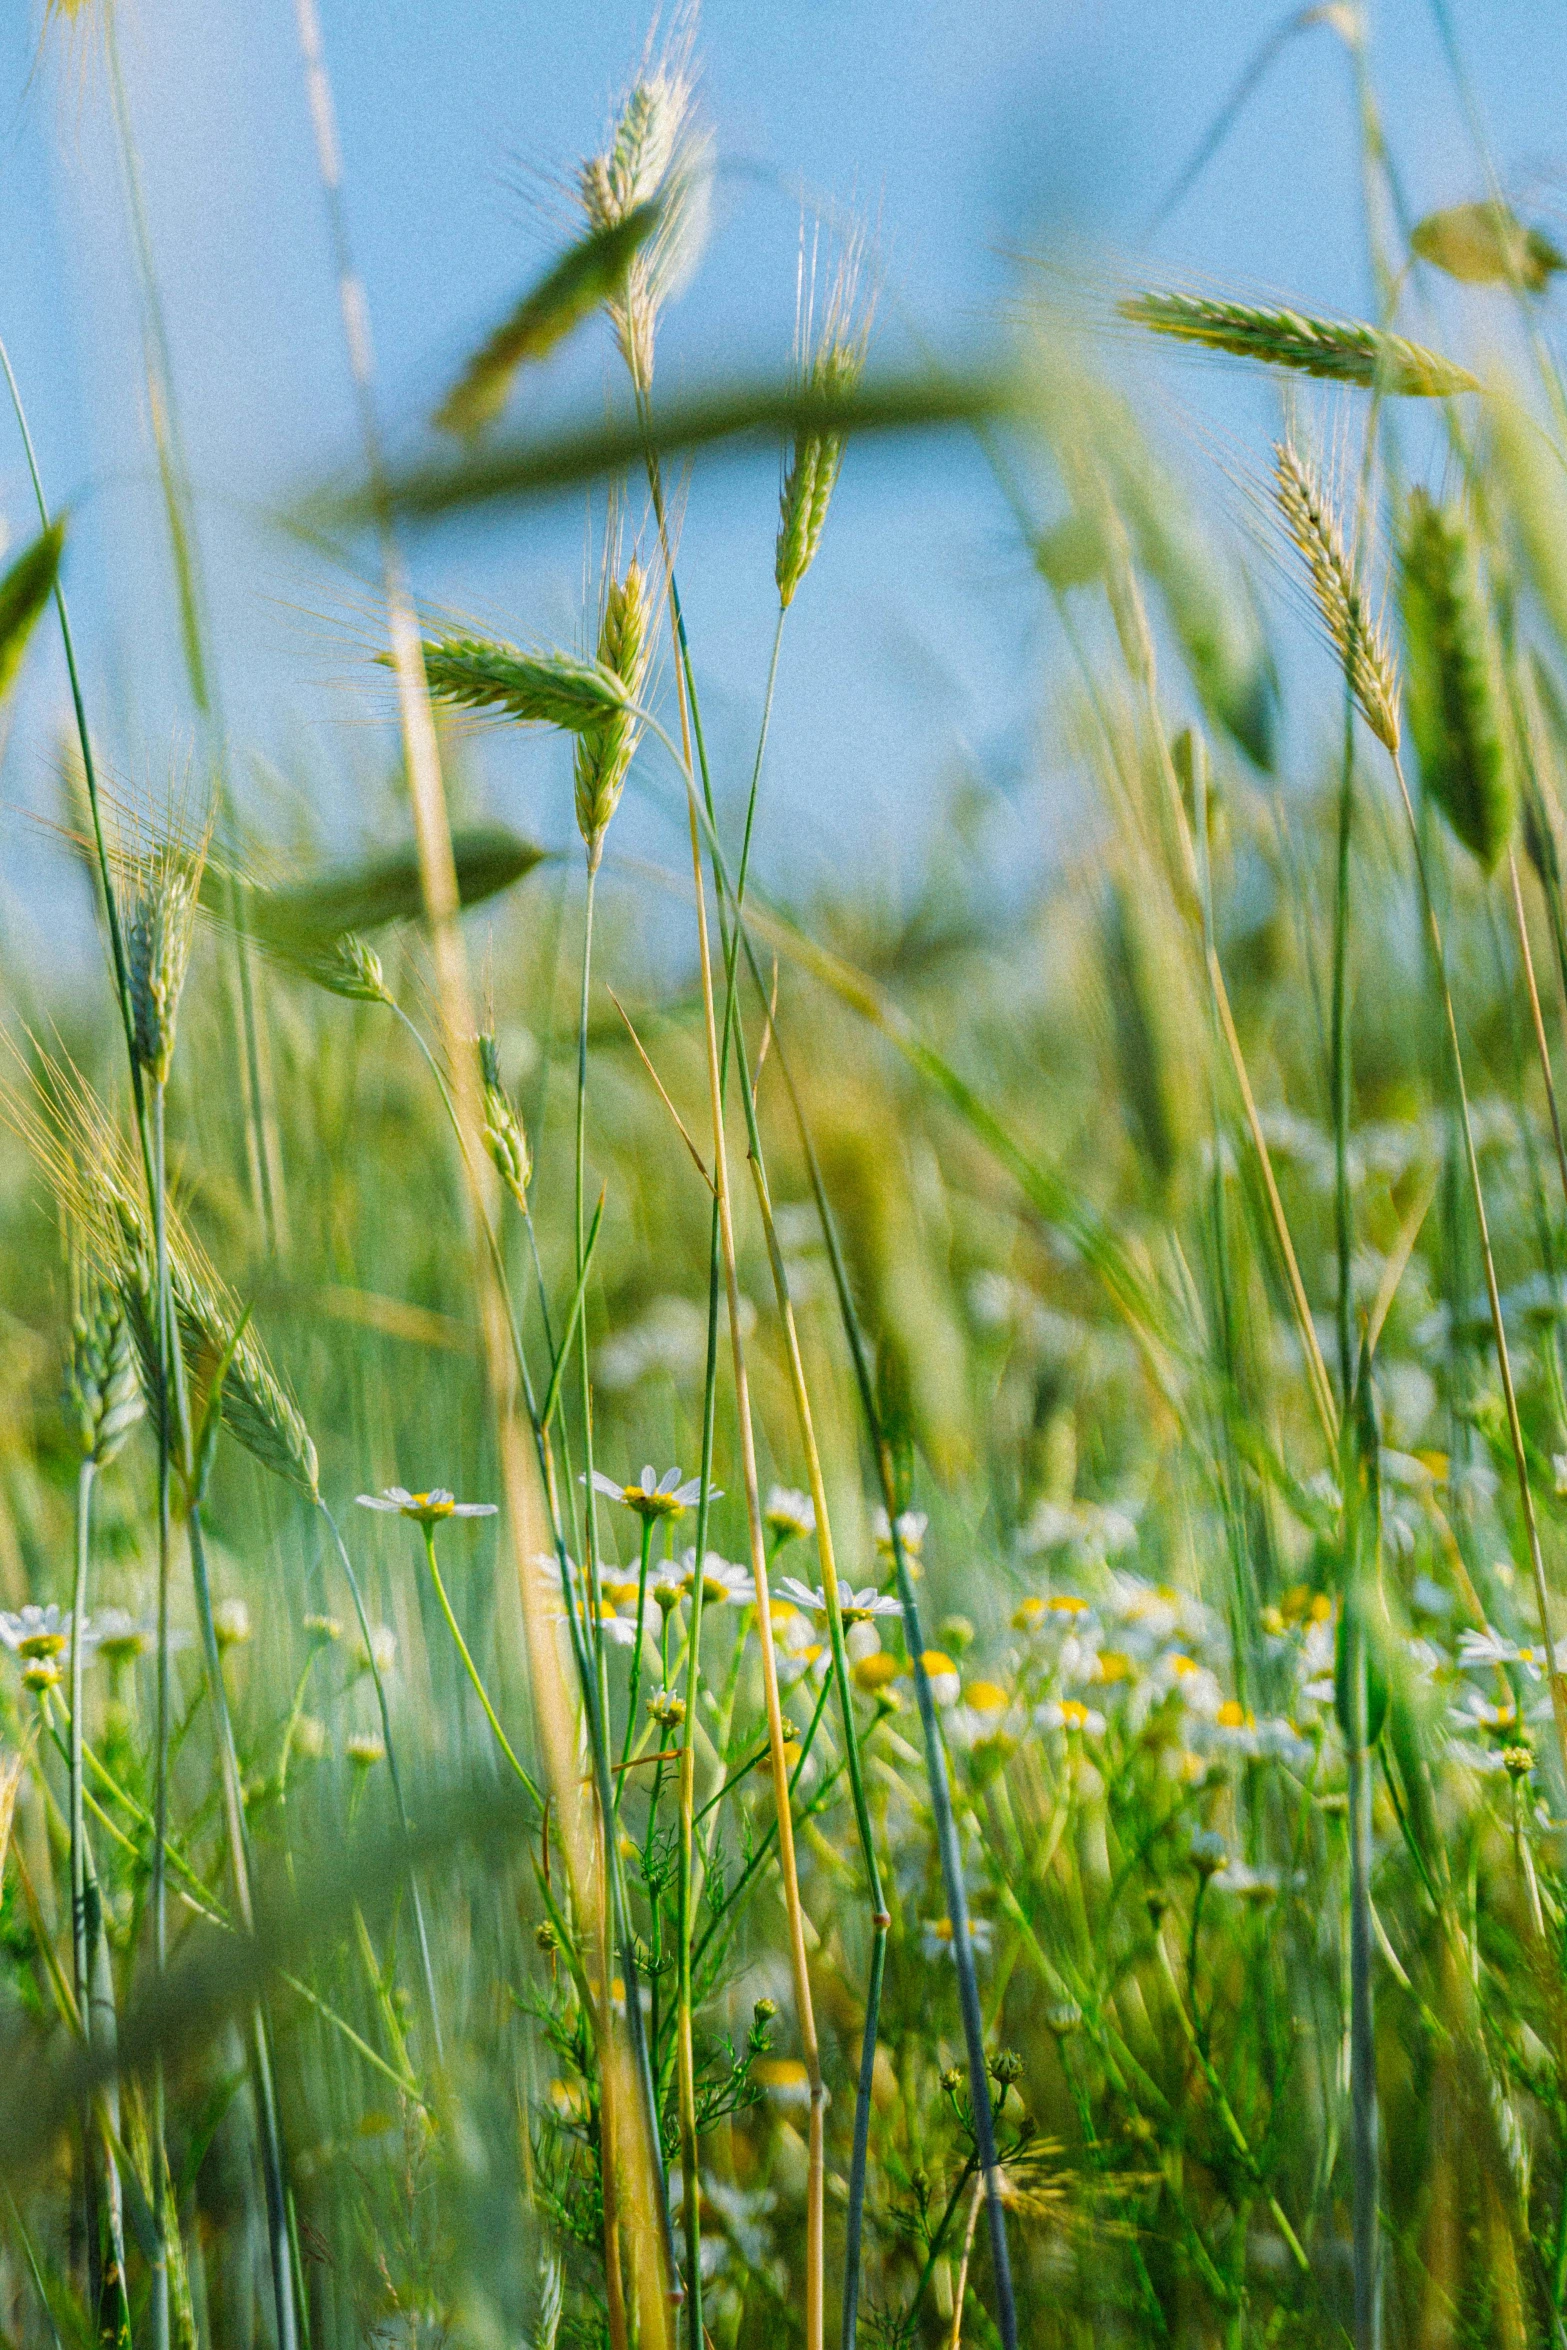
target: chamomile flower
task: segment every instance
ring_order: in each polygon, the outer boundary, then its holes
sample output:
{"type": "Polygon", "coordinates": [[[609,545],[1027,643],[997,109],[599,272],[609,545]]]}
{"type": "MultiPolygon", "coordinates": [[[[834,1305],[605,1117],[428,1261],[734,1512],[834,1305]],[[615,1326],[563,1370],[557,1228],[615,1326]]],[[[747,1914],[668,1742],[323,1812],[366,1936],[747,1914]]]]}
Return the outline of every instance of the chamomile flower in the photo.
{"type": "Polygon", "coordinates": [[[1469,1670],[1515,1665],[1523,1667],[1532,1680],[1541,1679],[1544,1659],[1540,1651],[1531,1646],[1520,1646],[1488,1626],[1482,1633],[1467,1628],[1459,1633],[1458,1662],[1462,1669],[1469,1670]]]}
{"type": "MultiPolygon", "coordinates": [[[[110,1606],[100,1610],[92,1620],[92,1640],[97,1651],[111,1667],[121,1667],[152,1651],[157,1641],[156,1619],[137,1619],[124,1609],[110,1606]]],[[[171,1651],[189,1646],[190,1636],[186,1631],[170,1629],[169,1640],[171,1651]]]]}
{"type": "Polygon", "coordinates": [[[242,1598],[230,1597],[219,1602],[213,1611],[214,1632],[220,1650],[244,1644],[252,1638],[252,1625],[247,1605],[242,1598]]]}
{"type": "MultiPolygon", "coordinates": [[[[72,1615],[52,1602],[43,1607],[30,1603],[14,1614],[0,1614],[0,1642],[25,1664],[56,1659],[66,1651],[71,1641],[72,1615]]],[[[94,1645],[91,1624],[83,1626],[84,1652],[89,1653],[94,1645]]]]}
{"type": "Polygon", "coordinates": [[[1049,1731],[1066,1731],[1089,1737],[1102,1736],[1106,1728],[1105,1715],[1074,1698],[1046,1701],[1036,1709],[1034,1719],[1039,1728],[1049,1731]]]}
{"type": "Polygon", "coordinates": [[[1518,1709],[1509,1699],[1499,1703],[1489,1703],[1476,1691],[1466,1689],[1458,1703],[1449,1709],[1449,1720],[1458,1731],[1472,1733],[1479,1731],[1499,1733],[1516,1731],[1518,1722],[1518,1709]]]}
{"type": "MultiPolygon", "coordinates": [[[[928,1521],[927,1513],[909,1510],[900,1513],[896,1523],[899,1543],[907,1559],[913,1561],[919,1558],[928,1521]]],[[[877,1508],[873,1522],[874,1535],[878,1552],[890,1561],[894,1555],[892,1532],[885,1508],[877,1508]]]]}
{"type": "Polygon", "coordinates": [[[950,1657],[937,1650],[925,1650],[921,1660],[934,1703],[943,1708],[954,1705],[959,1697],[961,1684],[958,1667],[950,1657]]]}
{"type": "MultiPolygon", "coordinates": [[[[716,1552],[707,1551],[702,1560],[702,1587],[704,1604],[743,1604],[754,1596],[754,1582],[749,1570],[725,1560],[716,1552]]],[[[694,1591],[696,1576],[696,1553],[693,1547],[683,1553],[681,1564],[683,1588],[689,1593],[694,1591]]]]}
{"type": "Polygon", "coordinates": [[[779,2057],[758,2057],[750,2065],[750,2077],[769,2103],[781,2109],[808,2108],[811,2100],[810,2078],[806,2066],[798,2059],[779,2057]]]}
{"type": "MultiPolygon", "coordinates": [[[[622,1484],[598,1470],[593,1471],[592,1484],[596,1490],[630,1509],[645,1521],[651,1522],[675,1519],[698,1501],[702,1490],[700,1477],[682,1481],[679,1467],[671,1467],[659,1478],[652,1464],[645,1464],[637,1480],[622,1484]]],[[[710,1498],[721,1498],[718,1489],[709,1487],[710,1498]]]]}
{"type": "Polygon", "coordinates": [[[800,1490],[775,1485],[769,1490],[764,1508],[764,1522],[779,1542],[809,1539],[816,1531],[816,1519],[814,1505],[809,1494],[800,1490]]]}
{"type": "Polygon", "coordinates": [[[398,1485],[374,1495],[356,1496],[358,1505],[374,1511],[402,1515],[427,1529],[446,1519],[454,1517],[474,1518],[495,1515],[498,1506],[492,1503],[458,1502],[448,1490],[437,1488],[413,1494],[398,1485]]]}
{"type": "MultiPolygon", "coordinates": [[[[950,1919],[943,1917],[923,1921],[921,1931],[923,1956],[929,1961],[953,1956],[955,1940],[954,1930],[950,1919]]],[[[970,1946],[976,1956],[989,1955],[993,1937],[993,1928],[990,1920],[980,1917],[971,1917],[968,1926],[970,1946]]]]}
{"type": "MultiPolygon", "coordinates": [[[[867,1622],[877,1617],[901,1615],[901,1603],[894,1595],[881,1593],[872,1585],[857,1591],[850,1587],[844,1588],[839,1594],[842,1620],[846,1627],[867,1622]]],[[[813,1588],[794,1578],[781,1579],[779,1588],[797,1606],[825,1621],[829,1613],[827,1598],[822,1587],[813,1588]]]]}
{"type": "Polygon", "coordinates": [[[891,1685],[902,1671],[898,1661],[892,1654],[878,1648],[874,1653],[856,1660],[851,1667],[851,1679],[864,1694],[875,1697],[888,1706],[896,1705],[896,1693],[891,1685]]]}

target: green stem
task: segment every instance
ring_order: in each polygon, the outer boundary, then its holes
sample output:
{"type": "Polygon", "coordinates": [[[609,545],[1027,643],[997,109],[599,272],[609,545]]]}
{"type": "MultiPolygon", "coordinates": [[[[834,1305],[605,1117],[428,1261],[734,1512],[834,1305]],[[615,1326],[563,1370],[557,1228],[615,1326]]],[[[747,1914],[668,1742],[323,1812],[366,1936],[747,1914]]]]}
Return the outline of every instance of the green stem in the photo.
{"type": "MultiPolygon", "coordinates": [[[[187,1517],[195,1598],[215,1730],[226,1842],[240,1928],[248,1936],[254,1927],[243,1794],[212,1606],[199,1499],[192,1498],[187,1517]]],[[[251,2012],[251,2056],[258,2112],[260,2148],[270,2244],[278,2350],[297,2350],[298,2336],[283,2155],[270,2034],[263,2008],[259,2000],[251,2012]]]]}
{"type": "Polygon", "coordinates": [[[532,1801],[542,1810],[543,1799],[535,1782],[517,1757],[503,1730],[453,1611],[436,1559],[433,1525],[422,1527],[428,1566],[440,1607],[465,1669],[487,1719],[504,1756],[532,1801]]]}
{"type": "Polygon", "coordinates": [[[638,1583],[636,1630],[629,1675],[628,1706],[622,1753],[620,1782],[616,1790],[617,1811],[636,1734],[647,1590],[653,1534],[653,1519],[646,1515],[642,1522],[638,1583]]]}
{"type": "Polygon", "coordinates": [[[377,1658],[360,1583],[332,1513],[323,1498],[316,1502],[328,1528],[350,1590],[377,1699],[383,1741],[401,1832],[408,1850],[408,1878],[436,2058],[443,2061],[441,2023],[423,1903],[412,1857],[412,1834],[394,1742],[384,1678],[377,1658]]]}

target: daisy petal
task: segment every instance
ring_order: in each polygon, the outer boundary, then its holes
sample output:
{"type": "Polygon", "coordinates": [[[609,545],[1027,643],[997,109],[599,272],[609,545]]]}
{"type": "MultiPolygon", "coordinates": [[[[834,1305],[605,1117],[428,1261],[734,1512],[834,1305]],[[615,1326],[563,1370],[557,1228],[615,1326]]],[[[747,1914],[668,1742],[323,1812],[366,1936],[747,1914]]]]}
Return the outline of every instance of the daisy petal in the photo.
{"type": "Polygon", "coordinates": [[[476,1518],[497,1514],[498,1505],[487,1503],[455,1503],[451,1514],[457,1517],[476,1518]]]}

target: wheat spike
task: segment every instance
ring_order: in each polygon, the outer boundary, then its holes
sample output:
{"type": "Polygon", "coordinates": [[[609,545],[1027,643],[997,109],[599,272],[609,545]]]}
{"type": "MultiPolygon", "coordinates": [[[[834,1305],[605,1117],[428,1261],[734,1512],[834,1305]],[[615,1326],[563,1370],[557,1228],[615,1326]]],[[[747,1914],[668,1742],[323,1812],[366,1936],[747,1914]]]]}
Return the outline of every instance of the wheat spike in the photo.
{"type": "Polygon", "coordinates": [[[1455,834],[1488,874],[1495,868],[1512,838],[1515,814],[1514,780],[1503,742],[1495,692],[1495,662],[1480,579],[1465,518],[1458,509],[1439,506],[1417,487],[1411,492],[1400,547],[1400,591],[1408,677],[1409,718],[1424,789],[1442,811],[1455,834]]]}
{"type": "Polygon", "coordinates": [[[1332,381],[1379,389],[1387,395],[1440,397],[1483,389],[1475,376],[1440,355],[1363,322],[1323,319],[1281,308],[1261,307],[1178,293],[1146,292],[1122,300],[1117,307],[1121,317],[1164,335],[1332,381]]]}
{"type": "Polygon", "coordinates": [[[127,954],[136,1056],[156,1084],[166,1083],[172,1061],[179,1003],[188,964],[200,884],[200,864],[168,844],[140,861],[127,930],[127,954]]]}
{"type": "Polygon", "coordinates": [[[456,636],[424,642],[424,660],[430,692],[436,699],[468,708],[497,710],[519,722],[551,725],[572,732],[599,725],[623,708],[626,696],[619,676],[600,661],[586,660],[564,652],[532,653],[499,641],[456,636]]]}
{"type": "Polygon", "coordinates": [[[644,574],[633,557],[622,580],[608,579],[598,638],[596,667],[615,679],[624,701],[607,719],[582,729],[578,735],[574,764],[576,815],[591,869],[597,870],[605,833],[619,803],[640,730],[629,706],[639,699],[651,654],[650,604],[644,574]]]}
{"type": "Polygon", "coordinates": [[[84,1458],[101,1468],[114,1458],[143,1414],[143,1402],[129,1328],[116,1294],[94,1280],[73,1319],[71,1355],[66,1378],[66,1401],[75,1421],[84,1458]]]}
{"type": "Polygon", "coordinates": [[[533,1166],[524,1126],[502,1083],[496,1037],[486,1031],[477,1037],[483,1112],[483,1136],[487,1150],[509,1194],[525,1215],[527,1211],[527,1188],[533,1166]]]}
{"type": "Polygon", "coordinates": [[[1276,498],[1287,529],[1306,562],[1318,612],[1343,665],[1352,693],[1369,727],[1391,752],[1397,753],[1400,735],[1398,679],[1381,625],[1370,609],[1324,491],[1293,446],[1287,441],[1275,445],[1276,498]]]}

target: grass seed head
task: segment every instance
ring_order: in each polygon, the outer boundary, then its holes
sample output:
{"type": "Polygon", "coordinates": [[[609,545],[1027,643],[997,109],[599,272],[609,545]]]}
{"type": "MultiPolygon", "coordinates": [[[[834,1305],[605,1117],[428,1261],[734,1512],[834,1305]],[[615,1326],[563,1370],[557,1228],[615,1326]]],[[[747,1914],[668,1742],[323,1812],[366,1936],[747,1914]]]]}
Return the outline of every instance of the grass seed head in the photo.
{"type": "Polygon", "coordinates": [[[299,965],[306,975],[329,992],[349,1000],[386,1004],[392,1001],[378,954],[365,940],[353,933],[346,933],[299,965]]]}
{"type": "Polygon", "coordinates": [[[524,1126],[502,1084],[496,1040],[488,1031],[477,1038],[484,1123],[483,1130],[485,1145],[508,1192],[522,1212],[527,1213],[527,1188],[533,1168],[524,1126]]]}
{"type": "MultiPolygon", "coordinates": [[[[787,609],[816,556],[843,456],[843,441],[839,435],[797,435],[780,493],[780,520],[775,549],[775,579],[781,603],[787,609]]],[[[830,398],[851,394],[863,375],[871,322],[871,308],[858,299],[862,240],[853,237],[841,260],[819,333],[812,334],[803,266],[799,333],[801,390],[830,398]]]]}
{"type": "Polygon", "coordinates": [[[95,1280],[73,1321],[72,1347],[66,1382],[67,1403],[76,1425],[83,1457],[101,1468],[114,1458],[143,1414],[143,1402],[131,1336],[120,1301],[112,1291],[95,1280]]]}
{"type": "Polygon", "coordinates": [[[606,301],[623,358],[638,392],[645,396],[651,385],[659,310],[689,274],[703,239],[710,172],[708,141],[695,119],[688,37],[679,35],[662,61],[639,76],[623,103],[604,150],[582,163],[577,176],[577,198],[594,234],[611,234],[648,208],[656,209],[656,223],[631,256],[618,289],[606,301]]]}
{"type": "Polygon", "coordinates": [[[1435,352],[1362,322],[1324,319],[1280,308],[1257,306],[1174,292],[1144,292],[1118,303],[1120,316],[1160,334],[1323,379],[1380,390],[1392,396],[1441,397],[1482,389],[1476,377],[1435,352]]]}
{"type": "Polygon", "coordinates": [[[572,732],[599,725],[622,709],[626,696],[618,674],[602,663],[559,651],[534,653],[497,641],[454,636],[425,642],[423,650],[429,690],[435,699],[470,709],[496,711],[521,723],[544,724],[572,732]]]}
{"type": "Polygon", "coordinates": [[[604,836],[619,802],[641,730],[629,706],[639,700],[652,651],[651,607],[644,574],[634,557],[619,580],[611,575],[607,582],[597,644],[596,667],[615,680],[622,700],[607,718],[578,732],[574,766],[576,818],[587,852],[590,871],[598,869],[604,836]]]}
{"type": "Polygon", "coordinates": [[[1315,602],[1324,627],[1341,660],[1354,698],[1373,733],[1396,755],[1400,737],[1398,679],[1380,621],[1371,610],[1324,488],[1291,442],[1275,445],[1275,494],[1286,528],[1306,563],[1315,602]]]}
{"type": "Polygon", "coordinates": [[[1417,487],[1410,495],[1399,551],[1400,596],[1407,664],[1410,720],[1424,789],[1442,811],[1454,833],[1488,874],[1494,869],[1512,838],[1516,809],[1512,770],[1503,741],[1495,687],[1495,660],[1481,581],[1466,520],[1459,508],[1438,505],[1417,487]]]}
{"type": "Polygon", "coordinates": [[[199,868],[179,850],[165,847],[141,861],[127,929],[127,955],[135,1048],[138,1060],[156,1085],[165,1084],[172,1062],[179,1004],[188,964],[199,891],[199,868]]]}

